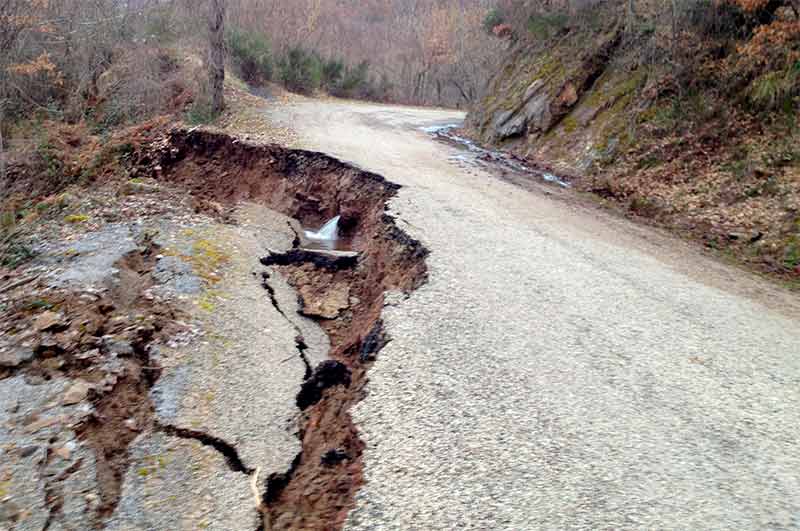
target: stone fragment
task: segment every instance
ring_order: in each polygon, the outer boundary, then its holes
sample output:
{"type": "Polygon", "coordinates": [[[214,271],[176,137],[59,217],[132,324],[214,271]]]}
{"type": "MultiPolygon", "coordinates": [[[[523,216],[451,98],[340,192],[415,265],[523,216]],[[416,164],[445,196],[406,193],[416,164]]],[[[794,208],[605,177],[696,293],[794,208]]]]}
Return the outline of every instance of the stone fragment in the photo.
{"type": "Polygon", "coordinates": [[[62,368],[65,363],[63,359],[59,358],[47,358],[41,363],[41,367],[46,369],[53,370],[58,370],[62,368]]]}
{"type": "Polygon", "coordinates": [[[92,387],[88,382],[82,381],[77,381],[67,389],[62,399],[62,405],[67,406],[77,404],[85,400],[88,396],[88,394],[92,387]]]}
{"type": "MultiPolygon", "coordinates": [[[[20,520],[21,512],[18,506],[10,500],[0,500],[0,524],[6,525],[6,523],[15,524],[20,520]]],[[[7,529],[4,527],[0,527],[0,529],[7,529]]]]}
{"type": "Polygon", "coordinates": [[[94,360],[100,357],[100,353],[99,349],[94,349],[87,351],[74,355],[75,359],[83,361],[88,360],[94,360]]]}
{"type": "Polygon", "coordinates": [[[300,290],[300,294],[303,302],[302,314],[307,316],[318,317],[325,319],[336,319],[339,315],[341,311],[350,307],[350,291],[349,286],[345,283],[339,283],[330,287],[322,293],[318,292],[309,287],[305,287],[300,290]]]}
{"type": "Polygon", "coordinates": [[[29,433],[35,433],[41,430],[64,422],[67,419],[63,416],[57,416],[53,417],[45,417],[30,423],[24,429],[29,433]]]}
{"type": "Polygon", "coordinates": [[[34,328],[39,332],[44,332],[57,330],[66,328],[67,323],[64,319],[63,315],[50,311],[46,311],[37,317],[34,323],[34,328]]]}
{"type": "Polygon", "coordinates": [[[44,355],[48,355],[53,356],[59,349],[59,344],[56,338],[52,334],[46,333],[40,338],[37,348],[37,352],[44,355]]]}
{"type": "Polygon", "coordinates": [[[574,105],[578,100],[578,93],[576,88],[574,84],[569,81],[563,88],[558,97],[558,103],[563,106],[570,107],[574,105]]]}
{"type": "Polygon", "coordinates": [[[69,447],[68,446],[63,446],[54,450],[55,455],[59,456],[60,457],[64,460],[69,460],[71,456],[71,451],[69,447]]]}
{"type": "Polygon", "coordinates": [[[7,350],[0,352],[0,367],[9,368],[15,368],[34,359],[35,355],[34,351],[32,349],[24,348],[14,348],[12,347],[7,350]]]}
{"type": "Polygon", "coordinates": [[[134,353],[134,348],[130,342],[109,338],[104,338],[103,343],[106,351],[117,356],[124,357],[131,357],[134,353]]]}

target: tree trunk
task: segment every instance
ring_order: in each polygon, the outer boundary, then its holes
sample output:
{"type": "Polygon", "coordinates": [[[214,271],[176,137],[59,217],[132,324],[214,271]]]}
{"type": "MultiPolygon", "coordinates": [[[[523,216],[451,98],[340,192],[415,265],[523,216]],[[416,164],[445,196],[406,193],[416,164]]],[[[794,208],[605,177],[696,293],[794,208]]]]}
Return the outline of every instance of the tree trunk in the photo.
{"type": "Polygon", "coordinates": [[[209,25],[209,58],[208,62],[209,76],[209,86],[211,99],[212,113],[216,115],[222,112],[224,108],[224,86],[225,74],[224,61],[225,57],[224,48],[224,36],[225,0],[210,0],[209,25]]]}
{"type": "Polygon", "coordinates": [[[460,83],[459,83],[457,79],[451,79],[451,83],[457,88],[462,98],[466,104],[467,104],[471,103],[471,99],[460,83]]]}
{"type": "Polygon", "coordinates": [[[676,59],[676,53],[678,41],[678,11],[677,0],[671,0],[671,53],[673,61],[677,60],[676,59]]]}

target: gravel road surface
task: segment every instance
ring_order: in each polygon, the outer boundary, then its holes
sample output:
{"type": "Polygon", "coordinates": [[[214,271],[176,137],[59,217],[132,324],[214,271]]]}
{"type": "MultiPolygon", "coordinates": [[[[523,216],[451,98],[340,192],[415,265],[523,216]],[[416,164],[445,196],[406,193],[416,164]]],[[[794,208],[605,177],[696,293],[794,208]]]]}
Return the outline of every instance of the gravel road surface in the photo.
{"type": "Polygon", "coordinates": [[[392,340],[370,374],[369,395],[354,414],[367,442],[367,480],[348,522],[348,529],[800,529],[800,329],[797,297],[714,260],[685,243],[570,199],[572,193],[552,187],[526,191],[458,160],[456,148],[434,142],[420,127],[463,120],[461,113],[336,102],[309,102],[276,109],[269,118],[295,127],[301,147],[323,151],[376,172],[405,187],[390,206],[401,227],[430,247],[430,281],[407,300],[387,307],[384,314],[392,340]]]}

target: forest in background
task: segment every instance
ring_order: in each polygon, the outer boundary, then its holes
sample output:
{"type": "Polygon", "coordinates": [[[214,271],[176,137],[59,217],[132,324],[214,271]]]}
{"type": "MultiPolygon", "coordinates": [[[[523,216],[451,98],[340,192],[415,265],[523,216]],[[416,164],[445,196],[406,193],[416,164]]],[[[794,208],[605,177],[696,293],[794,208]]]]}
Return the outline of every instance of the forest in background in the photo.
{"type": "Polygon", "coordinates": [[[300,0],[289,2],[282,0],[233,0],[229,7],[229,25],[235,39],[250,40],[250,46],[260,50],[273,79],[286,82],[290,88],[310,90],[322,87],[345,96],[363,97],[392,102],[459,107],[465,107],[475,101],[508,45],[485,31],[484,23],[494,4],[493,0],[300,0]]]}
{"type": "MultiPolygon", "coordinates": [[[[464,107],[475,100],[506,46],[483,30],[483,23],[492,5],[489,0],[418,1],[294,0],[228,0],[227,4],[226,41],[230,66],[250,83],[278,82],[297,92],[311,93],[322,90],[341,96],[394,102],[464,107]]],[[[203,75],[197,68],[185,69],[187,59],[205,59],[208,1],[181,0],[0,0],[0,98],[6,118],[39,111],[69,120],[94,119],[113,125],[175,106],[190,93],[202,93],[203,75]]]]}
{"type": "Polygon", "coordinates": [[[229,71],[254,87],[275,83],[302,94],[328,93],[335,96],[389,102],[465,108],[477,98],[509,43],[487,32],[484,23],[494,3],[490,0],[201,0],[0,0],[0,155],[0,193],[6,195],[10,186],[7,167],[17,159],[26,161],[56,181],[64,179],[60,161],[62,148],[49,140],[47,123],[83,124],[91,134],[103,134],[161,115],[180,115],[190,123],[212,122],[220,107],[211,86],[221,80],[209,81],[209,25],[212,9],[225,9],[224,54],[229,71]]]}

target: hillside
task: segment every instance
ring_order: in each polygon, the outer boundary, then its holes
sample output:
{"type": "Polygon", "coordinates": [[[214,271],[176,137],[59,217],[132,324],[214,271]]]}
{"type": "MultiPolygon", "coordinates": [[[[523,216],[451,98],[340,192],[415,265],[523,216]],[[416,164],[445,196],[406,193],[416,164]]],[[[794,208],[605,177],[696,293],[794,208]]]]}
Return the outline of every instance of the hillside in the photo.
{"type": "Polygon", "coordinates": [[[534,10],[497,14],[500,33],[512,40],[509,54],[469,118],[469,131],[483,143],[496,145],[572,177],[576,187],[624,207],[629,212],[692,237],[755,268],[795,280],[800,276],[800,152],[798,141],[798,20],[790,6],[770,5],[771,13],[731,4],[681,2],[682,10],[664,12],[639,1],[633,23],[620,1],[577,10],[566,10],[559,17],[534,10]]]}

